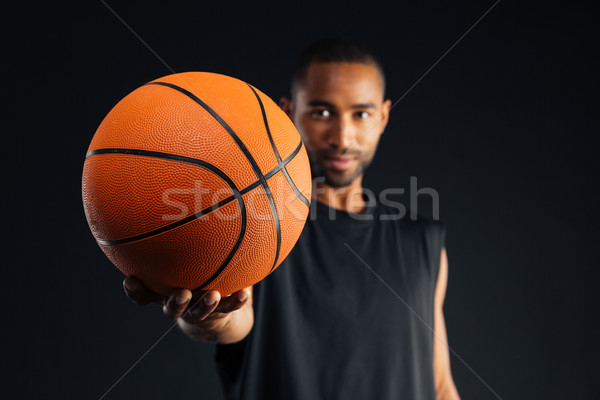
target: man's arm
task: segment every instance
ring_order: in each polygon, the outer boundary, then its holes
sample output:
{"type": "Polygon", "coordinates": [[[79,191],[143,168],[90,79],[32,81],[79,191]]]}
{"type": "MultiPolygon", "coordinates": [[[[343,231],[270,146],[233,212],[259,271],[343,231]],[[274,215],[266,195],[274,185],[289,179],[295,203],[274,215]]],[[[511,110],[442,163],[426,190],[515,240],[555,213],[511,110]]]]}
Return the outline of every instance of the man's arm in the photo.
{"type": "Polygon", "coordinates": [[[438,400],[453,400],[460,399],[451,374],[449,351],[443,309],[448,277],[448,263],[446,250],[444,247],[441,254],[440,265],[434,300],[434,368],[435,382],[438,400]]]}
{"type": "Polygon", "coordinates": [[[163,304],[163,313],[168,317],[177,321],[183,332],[193,339],[201,341],[207,341],[225,344],[238,342],[245,338],[253,327],[254,317],[252,303],[253,292],[252,287],[246,288],[222,298],[218,291],[207,291],[200,297],[192,300],[192,291],[185,289],[173,289],[169,297],[162,296],[147,289],[142,282],[132,277],[128,277],[123,282],[124,289],[128,297],[140,306],[152,302],[163,304]]]}

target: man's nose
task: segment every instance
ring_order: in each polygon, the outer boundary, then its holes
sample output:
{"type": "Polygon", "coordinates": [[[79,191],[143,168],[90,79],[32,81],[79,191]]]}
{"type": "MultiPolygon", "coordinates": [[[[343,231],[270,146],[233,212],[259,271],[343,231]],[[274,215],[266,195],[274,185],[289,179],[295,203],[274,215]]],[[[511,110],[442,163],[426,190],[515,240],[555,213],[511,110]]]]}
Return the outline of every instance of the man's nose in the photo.
{"type": "Polygon", "coordinates": [[[345,117],[340,116],[335,122],[332,126],[330,132],[328,140],[328,144],[332,147],[336,148],[345,149],[349,148],[355,144],[356,140],[356,130],[354,125],[351,120],[345,117]]]}

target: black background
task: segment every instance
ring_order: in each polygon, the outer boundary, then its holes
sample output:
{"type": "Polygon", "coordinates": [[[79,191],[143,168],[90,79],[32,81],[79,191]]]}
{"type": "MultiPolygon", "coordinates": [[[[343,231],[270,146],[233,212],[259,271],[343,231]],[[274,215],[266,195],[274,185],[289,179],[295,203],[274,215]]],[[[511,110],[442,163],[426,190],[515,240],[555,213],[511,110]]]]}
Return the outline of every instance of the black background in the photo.
{"type": "MultiPolygon", "coordinates": [[[[157,306],[136,307],[122,293],[120,272],[110,264],[94,241],[85,220],[81,198],[81,173],[86,149],[99,123],[115,103],[140,85],[166,74],[195,70],[218,72],[248,81],[275,99],[288,93],[289,74],[298,51],[315,38],[343,35],[364,41],[379,54],[387,71],[389,99],[398,100],[372,168],[368,171],[365,184],[377,192],[389,187],[408,188],[410,176],[416,176],[420,187],[432,187],[439,193],[441,218],[447,224],[450,277],[445,308],[455,381],[463,399],[589,399],[597,395],[592,381],[599,375],[596,325],[598,264],[598,223],[597,96],[599,67],[594,14],[585,4],[502,0],[447,56],[406,95],[407,90],[490,8],[492,1],[437,1],[393,3],[347,1],[247,4],[240,1],[204,2],[106,2],[164,61],[167,68],[104,3],[25,5],[20,9],[7,9],[4,16],[3,145],[3,293],[4,306],[2,385],[19,398],[99,398],[133,366],[104,399],[222,398],[212,360],[212,345],[195,343],[174,329],[134,365],[172,325],[157,306]]],[[[427,213],[431,207],[424,198],[419,211],[427,213]]],[[[408,195],[399,198],[408,206],[408,195]]]]}

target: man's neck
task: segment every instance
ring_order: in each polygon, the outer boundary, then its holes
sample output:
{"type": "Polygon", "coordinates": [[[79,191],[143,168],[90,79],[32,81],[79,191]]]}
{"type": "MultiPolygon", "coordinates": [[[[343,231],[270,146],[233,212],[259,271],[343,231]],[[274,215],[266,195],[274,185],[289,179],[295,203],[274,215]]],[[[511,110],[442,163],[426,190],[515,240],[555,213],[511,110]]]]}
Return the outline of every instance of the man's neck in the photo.
{"type": "Polygon", "coordinates": [[[333,187],[321,182],[314,182],[313,191],[316,200],[336,209],[348,212],[357,213],[364,211],[365,207],[365,201],[363,196],[362,179],[362,175],[354,180],[350,185],[342,187],[333,187]]]}

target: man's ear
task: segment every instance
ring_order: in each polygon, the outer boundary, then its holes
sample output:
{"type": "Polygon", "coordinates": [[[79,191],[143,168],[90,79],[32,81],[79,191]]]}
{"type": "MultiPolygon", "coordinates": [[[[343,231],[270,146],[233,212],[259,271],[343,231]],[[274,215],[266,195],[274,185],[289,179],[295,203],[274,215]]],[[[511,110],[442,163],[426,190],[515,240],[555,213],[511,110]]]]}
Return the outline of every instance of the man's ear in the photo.
{"type": "Polygon", "coordinates": [[[382,109],[381,120],[381,133],[383,133],[386,127],[389,120],[389,116],[392,104],[391,105],[391,100],[388,99],[384,101],[382,109]]]}
{"type": "Polygon", "coordinates": [[[289,98],[285,97],[281,97],[279,101],[279,107],[287,114],[290,119],[292,118],[292,102],[289,98]]]}

